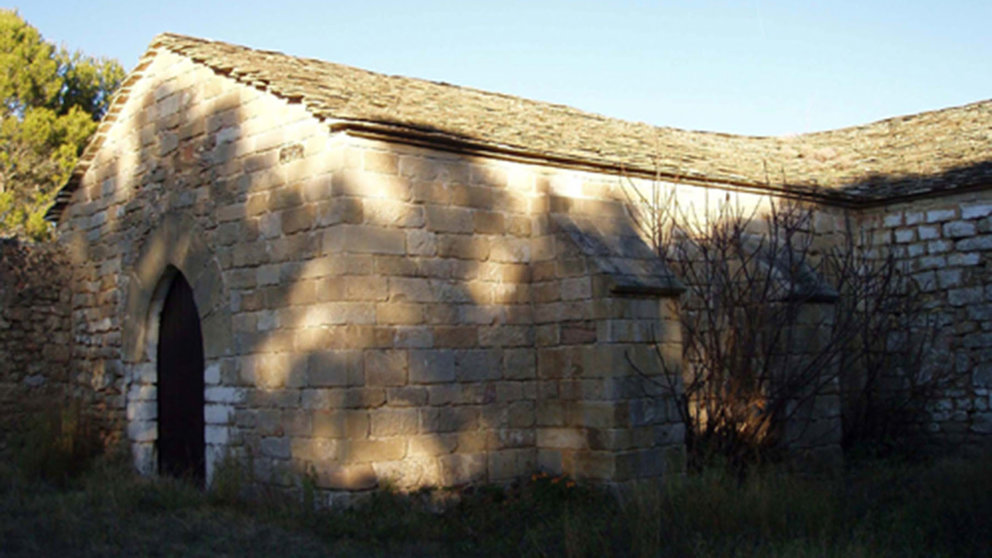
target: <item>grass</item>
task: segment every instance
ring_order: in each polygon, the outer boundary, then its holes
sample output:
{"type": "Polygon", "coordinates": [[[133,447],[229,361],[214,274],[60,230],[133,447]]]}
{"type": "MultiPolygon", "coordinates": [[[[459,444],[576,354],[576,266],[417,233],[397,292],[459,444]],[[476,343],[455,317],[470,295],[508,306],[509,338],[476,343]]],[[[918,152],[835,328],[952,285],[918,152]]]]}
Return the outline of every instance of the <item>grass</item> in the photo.
{"type": "Polygon", "coordinates": [[[139,478],[118,460],[100,458],[81,475],[59,483],[25,475],[15,464],[0,464],[0,554],[7,556],[462,556],[466,555],[517,556],[987,556],[992,543],[992,471],[988,459],[951,460],[929,463],[863,462],[832,478],[812,478],[773,469],[757,472],[740,483],[717,470],[673,480],[663,487],[644,486],[616,493],[541,475],[511,487],[484,486],[460,493],[442,511],[433,503],[452,492],[378,493],[354,509],[316,511],[285,495],[257,493],[249,500],[237,496],[230,486],[222,493],[203,493],[177,480],[139,478]]]}

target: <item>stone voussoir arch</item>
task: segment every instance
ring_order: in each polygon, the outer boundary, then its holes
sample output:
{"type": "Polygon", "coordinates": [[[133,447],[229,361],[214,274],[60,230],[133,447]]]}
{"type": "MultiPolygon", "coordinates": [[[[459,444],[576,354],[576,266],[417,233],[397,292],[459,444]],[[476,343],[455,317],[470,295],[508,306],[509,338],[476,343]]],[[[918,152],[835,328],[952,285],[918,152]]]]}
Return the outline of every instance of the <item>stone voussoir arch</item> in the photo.
{"type": "Polygon", "coordinates": [[[206,375],[216,375],[221,359],[232,355],[232,341],[230,300],[221,269],[200,228],[192,217],[179,212],[168,212],[154,225],[139,246],[134,265],[128,271],[122,334],[121,359],[126,372],[126,391],[127,431],[136,467],[146,475],[156,471],[155,441],[157,436],[156,406],[158,323],[164,300],[175,275],[181,272],[192,288],[202,333],[206,375]]]}

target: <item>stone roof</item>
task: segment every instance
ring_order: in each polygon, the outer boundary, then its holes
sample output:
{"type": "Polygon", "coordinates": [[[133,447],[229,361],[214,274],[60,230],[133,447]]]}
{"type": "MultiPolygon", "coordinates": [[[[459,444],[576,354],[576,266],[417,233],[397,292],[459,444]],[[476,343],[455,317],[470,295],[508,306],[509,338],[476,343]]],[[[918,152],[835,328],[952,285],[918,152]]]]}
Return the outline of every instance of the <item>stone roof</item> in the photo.
{"type": "MultiPolygon", "coordinates": [[[[683,130],[615,119],[567,107],[437,82],[376,73],[334,63],[173,34],[156,36],[142,62],[125,84],[123,96],[150,59],[160,48],[186,57],[234,80],[301,104],[332,128],[411,142],[505,157],[705,184],[781,190],[793,195],[852,205],[992,185],[992,100],[830,131],[783,137],[761,137],[683,130]]],[[[96,148],[90,146],[76,171],[80,178],[96,148]]],[[[111,123],[116,114],[112,108],[103,124],[111,123]]],[[[57,206],[65,205],[66,196],[60,196],[57,206]]],[[[67,185],[67,195],[73,188],[73,178],[67,185]]]]}

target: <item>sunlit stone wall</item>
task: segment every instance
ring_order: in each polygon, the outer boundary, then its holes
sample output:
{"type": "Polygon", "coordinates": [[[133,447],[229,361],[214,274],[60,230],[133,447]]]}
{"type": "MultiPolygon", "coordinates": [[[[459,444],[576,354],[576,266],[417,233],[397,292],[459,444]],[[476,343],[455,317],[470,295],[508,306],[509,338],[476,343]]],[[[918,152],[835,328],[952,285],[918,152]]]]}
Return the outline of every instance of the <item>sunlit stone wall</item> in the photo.
{"type": "Polygon", "coordinates": [[[60,223],[60,235],[75,264],[73,309],[75,373],[101,378],[99,393],[112,420],[125,430],[140,470],[155,471],[157,319],[171,273],[182,272],[193,288],[204,337],[208,478],[226,455],[250,469],[258,481],[292,488],[306,475],[327,491],[368,489],[386,480],[401,488],[513,479],[543,469],[609,482],[656,476],[682,467],[682,428],[669,401],[633,384],[626,354],[643,360],[649,374],[661,369],[651,345],[656,338],[677,354],[678,337],[668,300],[655,296],[623,297],[597,286],[593,266],[581,252],[559,261],[568,248],[564,236],[555,241],[551,214],[607,213],[606,219],[625,220],[615,180],[573,171],[559,171],[336,134],[299,106],[233,82],[181,57],[163,52],[149,58],[60,223]]]}

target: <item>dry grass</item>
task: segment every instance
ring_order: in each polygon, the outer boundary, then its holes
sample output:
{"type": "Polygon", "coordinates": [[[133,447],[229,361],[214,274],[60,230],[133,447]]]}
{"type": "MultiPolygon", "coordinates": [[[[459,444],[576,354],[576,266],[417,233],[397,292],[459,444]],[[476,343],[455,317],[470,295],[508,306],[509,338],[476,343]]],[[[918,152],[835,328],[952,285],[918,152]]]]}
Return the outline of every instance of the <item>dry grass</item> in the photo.
{"type": "Polygon", "coordinates": [[[9,464],[0,468],[0,548],[4,556],[377,556],[477,555],[586,556],[984,556],[992,546],[992,471],[983,459],[945,461],[930,464],[864,463],[833,478],[812,478],[775,470],[756,472],[742,483],[717,470],[671,481],[663,487],[643,487],[618,494],[540,476],[512,487],[481,487],[462,493],[460,500],[441,513],[428,504],[428,494],[379,493],[352,510],[316,511],[283,496],[256,493],[252,500],[201,492],[176,480],[136,478],[120,461],[102,458],[83,475],[60,486],[25,475],[9,464]]]}

